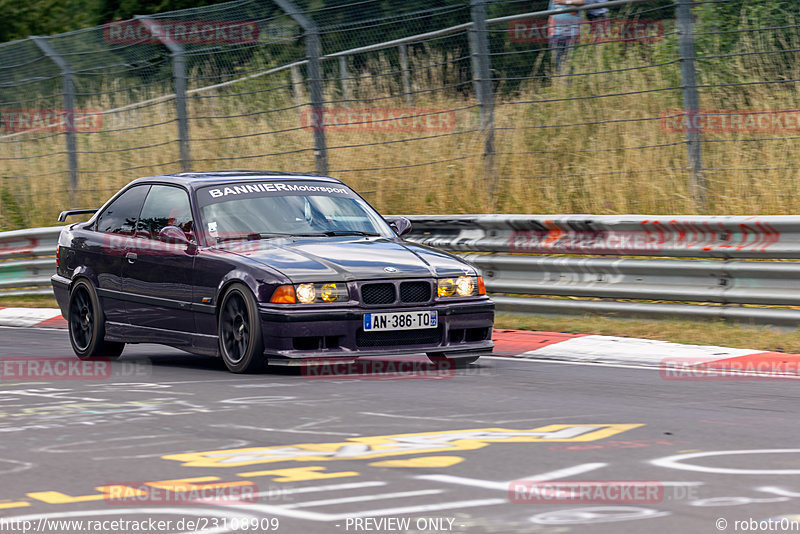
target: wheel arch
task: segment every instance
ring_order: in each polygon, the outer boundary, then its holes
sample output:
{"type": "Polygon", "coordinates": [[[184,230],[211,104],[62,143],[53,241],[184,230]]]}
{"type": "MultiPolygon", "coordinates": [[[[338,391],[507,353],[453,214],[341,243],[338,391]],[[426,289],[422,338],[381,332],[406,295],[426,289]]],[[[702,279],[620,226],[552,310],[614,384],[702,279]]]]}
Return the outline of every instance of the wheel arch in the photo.
{"type": "Polygon", "coordinates": [[[258,289],[259,283],[254,276],[247,272],[238,269],[231,271],[225,275],[218,286],[215,298],[216,305],[215,308],[215,315],[218,321],[223,298],[233,284],[238,284],[246,286],[251,292],[258,304],[258,289]]]}

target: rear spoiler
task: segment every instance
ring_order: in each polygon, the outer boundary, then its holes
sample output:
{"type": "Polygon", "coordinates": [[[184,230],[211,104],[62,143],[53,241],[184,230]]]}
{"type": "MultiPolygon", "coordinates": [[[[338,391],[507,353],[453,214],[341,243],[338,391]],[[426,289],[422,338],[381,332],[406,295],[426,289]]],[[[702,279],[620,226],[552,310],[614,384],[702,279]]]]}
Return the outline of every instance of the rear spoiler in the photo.
{"type": "Polygon", "coordinates": [[[58,219],[59,222],[65,222],[66,218],[71,215],[88,214],[92,214],[96,213],[99,209],[78,209],[76,210],[70,210],[62,211],[59,216],[58,219]]]}

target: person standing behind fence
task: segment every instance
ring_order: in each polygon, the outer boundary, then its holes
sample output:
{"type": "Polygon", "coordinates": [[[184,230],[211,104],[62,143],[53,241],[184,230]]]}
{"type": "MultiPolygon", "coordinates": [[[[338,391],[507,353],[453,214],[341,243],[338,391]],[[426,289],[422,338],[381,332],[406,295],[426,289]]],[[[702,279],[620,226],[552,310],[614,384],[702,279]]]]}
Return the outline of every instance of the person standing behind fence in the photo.
{"type": "Polygon", "coordinates": [[[580,37],[580,24],[586,21],[583,11],[569,11],[569,7],[581,6],[594,2],[583,0],[549,0],[548,10],[558,9],[563,12],[549,16],[548,24],[549,32],[549,45],[553,55],[554,71],[560,74],[568,51],[580,37]]]}
{"type": "MultiPolygon", "coordinates": [[[[606,7],[599,7],[601,8],[589,9],[586,12],[587,21],[591,22],[606,19],[608,15],[609,9],[606,7]]],[[[585,5],[594,4],[601,4],[606,2],[609,0],[585,0],[585,5]]]]}

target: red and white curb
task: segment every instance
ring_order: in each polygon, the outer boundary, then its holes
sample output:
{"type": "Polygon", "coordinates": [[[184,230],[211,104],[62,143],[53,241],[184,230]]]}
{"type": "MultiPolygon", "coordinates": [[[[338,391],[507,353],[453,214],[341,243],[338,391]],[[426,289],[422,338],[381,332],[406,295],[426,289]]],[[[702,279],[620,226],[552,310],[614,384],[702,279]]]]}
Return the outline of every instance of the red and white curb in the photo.
{"type": "MultiPolygon", "coordinates": [[[[577,362],[619,364],[633,364],[655,366],[674,366],[687,363],[695,367],[719,369],[748,370],[758,372],[771,372],[800,375],[800,355],[757,350],[682,344],[643,339],[608,336],[508,330],[496,329],[493,335],[495,346],[494,354],[500,356],[510,356],[529,359],[545,359],[577,362]]],[[[0,308],[0,326],[66,329],[67,323],[58,309],[42,308],[10,308],[0,308]]]]}
{"type": "Polygon", "coordinates": [[[495,355],[514,356],[521,358],[616,364],[634,364],[660,367],[665,373],[674,372],[678,378],[679,371],[687,366],[696,369],[720,369],[746,373],[772,373],[800,375],[800,355],[757,350],[698,345],[691,345],[652,340],[609,336],[503,330],[494,330],[495,355]]]}
{"type": "Polygon", "coordinates": [[[0,307],[0,326],[50,328],[63,329],[67,329],[67,322],[62,316],[59,309],[41,308],[30,308],[0,307]]]}

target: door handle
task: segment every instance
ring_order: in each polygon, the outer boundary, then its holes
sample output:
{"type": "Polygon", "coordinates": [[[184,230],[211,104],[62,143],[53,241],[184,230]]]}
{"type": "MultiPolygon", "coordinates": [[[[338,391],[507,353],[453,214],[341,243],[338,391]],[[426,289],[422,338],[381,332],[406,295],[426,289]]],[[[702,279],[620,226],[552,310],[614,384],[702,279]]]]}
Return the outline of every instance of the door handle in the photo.
{"type": "Polygon", "coordinates": [[[128,252],[125,256],[129,263],[134,264],[138,257],[136,253],[128,252]]]}

